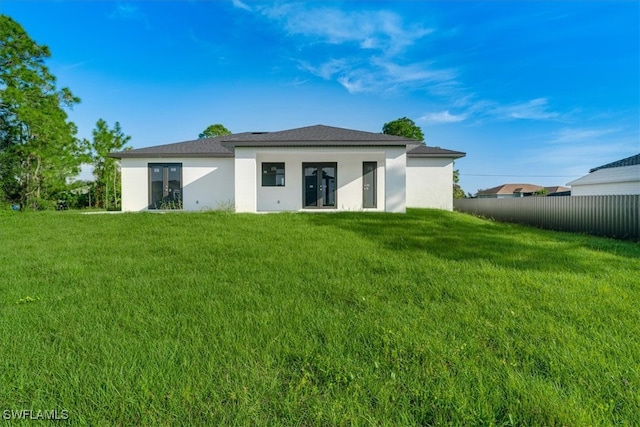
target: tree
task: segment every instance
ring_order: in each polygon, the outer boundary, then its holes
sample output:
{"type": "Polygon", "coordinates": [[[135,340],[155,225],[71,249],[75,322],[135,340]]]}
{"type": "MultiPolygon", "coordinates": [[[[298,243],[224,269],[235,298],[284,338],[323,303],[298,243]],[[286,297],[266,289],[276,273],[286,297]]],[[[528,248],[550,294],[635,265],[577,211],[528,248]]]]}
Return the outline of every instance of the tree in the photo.
{"type": "Polygon", "coordinates": [[[418,127],[411,119],[404,117],[385,123],[383,126],[383,132],[384,134],[400,136],[412,139],[419,141],[423,144],[425,144],[424,140],[424,136],[420,127],[418,127]]]}
{"type": "Polygon", "coordinates": [[[227,135],[232,134],[229,130],[221,124],[212,124],[206,128],[203,132],[199,134],[198,138],[201,139],[206,138],[210,138],[218,136],[227,135]]]}
{"type": "Polygon", "coordinates": [[[99,119],[93,132],[93,139],[89,147],[94,168],[94,176],[96,177],[95,192],[95,200],[97,205],[107,209],[111,206],[118,208],[121,195],[121,185],[119,163],[115,158],[108,157],[109,152],[120,151],[127,148],[126,144],[130,141],[131,137],[124,134],[119,122],[115,122],[113,129],[109,129],[107,122],[103,119],[99,119]]]}
{"type": "Polygon", "coordinates": [[[56,79],[44,64],[44,60],[51,56],[47,46],[38,44],[32,40],[21,26],[8,16],[0,15],[0,165],[0,180],[3,196],[6,200],[19,203],[22,208],[41,209],[67,187],[67,179],[78,173],[82,158],[82,150],[80,142],[75,136],[77,130],[75,125],[68,120],[64,108],[70,108],[80,101],[68,88],[56,89],[56,79]]]}
{"type": "Polygon", "coordinates": [[[458,199],[465,198],[465,192],[464,192],[459,184],[459,176],[460,174],[458,169],[457,169],[453,171],[453,197],[454,199],[458,199]]]}

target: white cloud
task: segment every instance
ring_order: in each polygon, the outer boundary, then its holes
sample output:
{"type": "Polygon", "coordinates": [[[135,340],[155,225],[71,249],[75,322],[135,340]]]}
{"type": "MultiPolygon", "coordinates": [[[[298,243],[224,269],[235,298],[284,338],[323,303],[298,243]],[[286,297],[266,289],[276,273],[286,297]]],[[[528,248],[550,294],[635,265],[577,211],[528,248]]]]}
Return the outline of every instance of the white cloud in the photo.
{"type": "Polygon", "coordinates": [[[386,61],[379,58],[373,58],[372,63],[381,68],[392,81],[397,82],[448,82],[455,79],[456,73],[454,70],[448,69],[439,70],[431,67],[431,64],[425,63],[414,63],[407,65],[400,65],[391,61],[386,61]]]}
{"type": "Polygon", "coordinates": [[[463,121],[467,119],[467,115],[463,114],[455,115],[450,113],[449,110],[438,112],[428,113],[417,119],[428,124],[456,123],[463,121]]]}
{"type": "Polygon", "coordinates": [[[498,107],[493,110],[492,114],[505,119],[518,119],[541,120],[552,120],[559,119],[559,113],[548,111],[547,106],[548,102],[546,98],[537,98],[535,99],[521,103],[498,107]]]}
{"type": "Polygon", "coordinates": [[[233,6],[247,11],[252,11],[252,8],[245,3],[240,0],[232,0],[233,6]]]}
{"type": "Polygon", "coordinates": [[[323,79],[336,81],[350,93],[385,93],[407,88],[425,88],[429,85],[447,85],[457,76],[455,71],[447,69],[439,69],[431,63],[410,61],[404,55],[407,49],[435,30],[418,23],[407,23],[397,12],[386,10],[344,10],[330,4],[281,2],[273,4],[254,4],[249,8],[239,0],[233,0],[236,7],[251,11],[278,25],[291,38],[297,51],[296,55],[307,59],[295,59],[299,64],[300,68],[323,79]],[[329,58],[324,45],[335,45],[341,48],[332,49],[329,58]]]}
{"type": "Polygon", "coordinates": [[[109,18],[114,19],[118,19],[134,21],[140,21],[144,23],[146,28],[149,29],[150,25],[148,20],[145,14],[140,10],[138,6],[130,3],[117,3],[115,8],[109,16],[109,18]]]}
{"type": "Polygon", "coordinates": [[[430,68],[430,64],[419,63],[400,65],[386,59],[373,57],[359,60],[355,59],[349,61],[345,59],[331,59],[318,65],[313,65],[307,62],[300,62],[300,68],[326,80],[335,80],[351,93],[377,93],[390,92],[400,89],[422,87],[433,84],[448,84],[454,81],[456,73],[452,70],[434,70],[430,68]]]}
{"type": "Polygon", "coordinates": [[[341,74],[348,69],[347,61],[342,59],[331,59],[327,61],[316,66],[312,65],[307,62],[300,62],[300,67],[305,70],[323,79],[328,80],[332,79],[336,74],[341,74]]]}
{"type": "Polygon", "coordinates": [[[310,37],[312,41],[332,44],[355,43],[362,49],[375,49],[391,55],[401,52],[421,38],[433,32],[433,30],[419,25],[405,25],[400,16],[394,12],[382,10],[376,11],[346,11],[333,7],[309,7],[305,4],[288,3],[259,7],[260,13],[271,20],[279,22],[290,35],[300,35],[310,37]]]}
{"type": "Polygon", "coordinates": [[[472,94],[461,97],[454,105],[459,108],[466,108],[465,114],[475,118],[477,124],[487,120],[507,121],[516,120],[560,121],[564,120],[563,116],[559,113],[549,109],[547,98],[537,98],[527,101],[503,105],[495,101],[483,99],[479,100],[474,99],[476,95],[472,94]]]}
{"type": "Polygon", "coordinates": [[[552,143],[570,143],[596,140],[603,136],[619,132],[619,129],[610,128],[596,129],[564,128],[554,133],[554,137],[549,141],[552,143]]]}

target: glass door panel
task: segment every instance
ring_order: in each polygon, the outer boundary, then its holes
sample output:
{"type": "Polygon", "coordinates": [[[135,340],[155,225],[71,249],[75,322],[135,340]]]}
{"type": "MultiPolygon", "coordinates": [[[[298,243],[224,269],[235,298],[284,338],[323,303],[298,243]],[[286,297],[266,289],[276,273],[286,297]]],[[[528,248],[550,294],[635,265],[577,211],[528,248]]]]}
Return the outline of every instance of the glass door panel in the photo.
{"type": "Polygon", "coordinates": [[[168,175],[167,180],[167,192],[166,196],[170,202],[176,204],[173,208],[182,209],[181,180],[181,165],[168,165],[167,168],[168,175]]]}
{"type": "Polygon", "coordinates": [[[182,164],[149,164],[149,209],[182,209],[182,177],[182,164]]]}
{"type": "Polygon", "coordinates": [[[158,209],[161,204],[164,197],[164,168],[159,165],[150,165],[150,208],[158,209]]]}
{"type": "Polygon", "coordinates": [[[317,206],[318,198],[317,173],[317,168],[312,166],[305,166],[304,169],[304,186],[304,207],[313,207],[317,206]]]}
{"type": "Polygon", "coordinates": [[[377,162],[363,162],[363,208],[376,208],[376,176],[377,162]]]}
{"type": "Polygon", "coordinates": [[[336,188],[335,169],[337,169],[333,166],[326,166],[322,168],[322,179],[321,183],[322,201],[322,206],[329,207],[335,207],[335,192],[336,188]]]}
{"type": "Polygon", "coordinates": [[[336,163],[303,163],[303,207],[308,208],[321,208],[325,207],[330,208],[336,206],[336,201],[337,181],[336,177],[337,167],[336,163]]]}

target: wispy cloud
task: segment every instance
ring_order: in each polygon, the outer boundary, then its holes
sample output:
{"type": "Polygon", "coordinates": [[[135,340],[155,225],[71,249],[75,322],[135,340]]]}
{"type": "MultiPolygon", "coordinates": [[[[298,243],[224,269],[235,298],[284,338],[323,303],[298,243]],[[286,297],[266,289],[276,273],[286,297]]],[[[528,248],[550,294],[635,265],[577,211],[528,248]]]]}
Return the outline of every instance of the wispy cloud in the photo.
{"type": "Polygon", "coordinates": [[[148,20],[146,15],[141,11],[137,5],[130,3],[124,3],[118,2],[113,10],[109,16],[109,18],[113,19],[117,19],[135,21],[139,21],[145,24],[145,26],[148,30],[150,28],[150,24],[148,20]]]}
{"type": "Polygon", "coordinates": [[[65,65],[60,68],[63,70],[72,70],[78,68],[83,67],[89,62],[85,61],[79,61],[81,62],[77,62],[65,65]]]}
{"type": "Polygon", "coordinates": [[[351,93],[383,93],[409,88],[423,88],[429,85],[443,84],[455,78],[455,70],[437,68],[433,62],[419,62],[408,60],[403,53],[434,31],[420,23],[407,23],[403,17],[391,10],[344,10],[332,5],[284,2],[273,4],[251,4],[251,8],[239,0],[232,0],[236,8],[249,11],[279,26],[295,45],[295,49],[304,60],[296,59],[301,69],[323,79],[336,81],[351,93]],[[334,45],[339,47],[331,50],[329,58],[323,45],[334,45]]]}
{"type": "Polygon", "coordinates": [[[565,122],[566,116],[553,109],[546,97],[542,96],[531,99],[514,102],[486,99],[465,88],[461,81],[465,68],[446,66],[446,59],[431,55],[430,45],[435,42],[436,29],[423,23],[418,16],[403,16],[395,11],[381,8],[359,7],[355,10],[341,8],[339,3],[302,2],[246,3],[241,0],[232,0],[234,6],[276,26],[288,38],[296,52],[292,57],[302,71],[323,79],[337,82],[352,94],[368,93],[387,94],[400,92],[421,91],[430,97],[445,102],[440,112],[429,112],[420,119],[426,123],[455,123],[465,121],[476,124],[486,121],[511,121],[520,120],[565,122]],[[420,59],[414,55],[419,48],[420,59]]]}
{"type": "Polygon", "coordinates": [[[581,128],[563,128],[553,134],[553,138],[548,142],[552,143],[561,144],[599,140],[603,136],[610,135],[619,132],[621,129],[613,128],[587,129],[581,128]]]}
{"type": "Polygon", "coordinates": [[[449,109],[444,111],[438,112],[428,113],[419,118],[418,121],[423,122],[427,124],[434,124],[455,123],[463,121],[467,119],[467,114],[461,114],[457,115],[449,113],[449,109]]]}
{"type": "Polygon", "coordinates": [[[419,63],[401,65],[385,58],[371,57],[358,60],[331,59],[316,66],[306,62],[300,62],[301,68],[313,74],[326,80],[335,80],[351,93],[381,93],[390,92],[406,88],[417,88],[449,81],[455,78],[456,74],[454,70],[445,70],[431,69],[429,64],[419,63]]]}
{"type": "Polygon", "coordinates": [[[242,9],[248,11],[252,11],[252,8],[245,3],[240,0],[232,0],[234,7],[242,9]]]}
{"type": "Polygon", "coordinates": [[[490,112],[499,117],[506,119],[517,119],[540,120],[554,120],[559,119],[560,115],[559,113],[548,110],[548,100],[545,98],[537,98],[529,101],[497,107],[490,112]]]}
{"type": "Polygon", "coordinates": [[[418,24],[409,25],[405,24],[400,16],[393,12],[384,10],[370,11],[346,11],[333,7],[310,7],[306,4],[299,3],[281,3],[256,8],[262,15],[280,24],[289,35],[304,36],[309,37],[311,42],[322,42],[332,44],[355,43],[362,49],[376,49],[392,55],[402,51],[433,31],[418,24]]]}
{"type": "Polygon", "coordinates": [[[300,68],[326,80],[332,79],[336,75],[341,75],[346,72],[349,68],[348,62],[344,59],[331,59],[323,63],[316,65],[314,65],[306,61],[299,62],[300,68]]]}
{"type": "Polygon", "coordinates": [[[565,121],[564,115],[556,111],[552,110],[547,99],[543,97],[530,100],[506,104],[502,104],[496,101],[484,99],[477,99],[476,94],[469,94],[460,98],[452,103],[458,108],[464,110],[464,113],[468,118],[473,119],[476,124],[488,121],[504,121],[523,120],[546,121],[565,121]]]}
{"type": "Polygon", "coordinates": [[[527,164],[546,165],[557,171],[559,175],[574,175],[581,176],[586,174],[592,168],[637,153],[637,135],[634,131],[604,126],[600,128],[564,128],[551,132],[547,136],[539,135],[540,144],[530,149],[525,156],[527,164]]]}

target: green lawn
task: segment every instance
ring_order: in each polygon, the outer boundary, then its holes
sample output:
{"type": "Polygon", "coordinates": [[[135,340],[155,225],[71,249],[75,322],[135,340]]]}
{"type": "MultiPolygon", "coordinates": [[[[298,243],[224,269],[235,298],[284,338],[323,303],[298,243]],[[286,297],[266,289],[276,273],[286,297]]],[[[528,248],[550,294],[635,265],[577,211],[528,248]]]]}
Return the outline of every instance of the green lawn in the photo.
{"type": "Polygon", "coordinates": [[[76,212],[0,213],[0,410],[68,410],[66,423],[100,425],[430,425],[638,425],[640,421],[640,244],[543,230],[493,222],[458,213],[412,210],[407,215],[350,213],[248,215],[220,213],[81,215],[76,212]]]}

